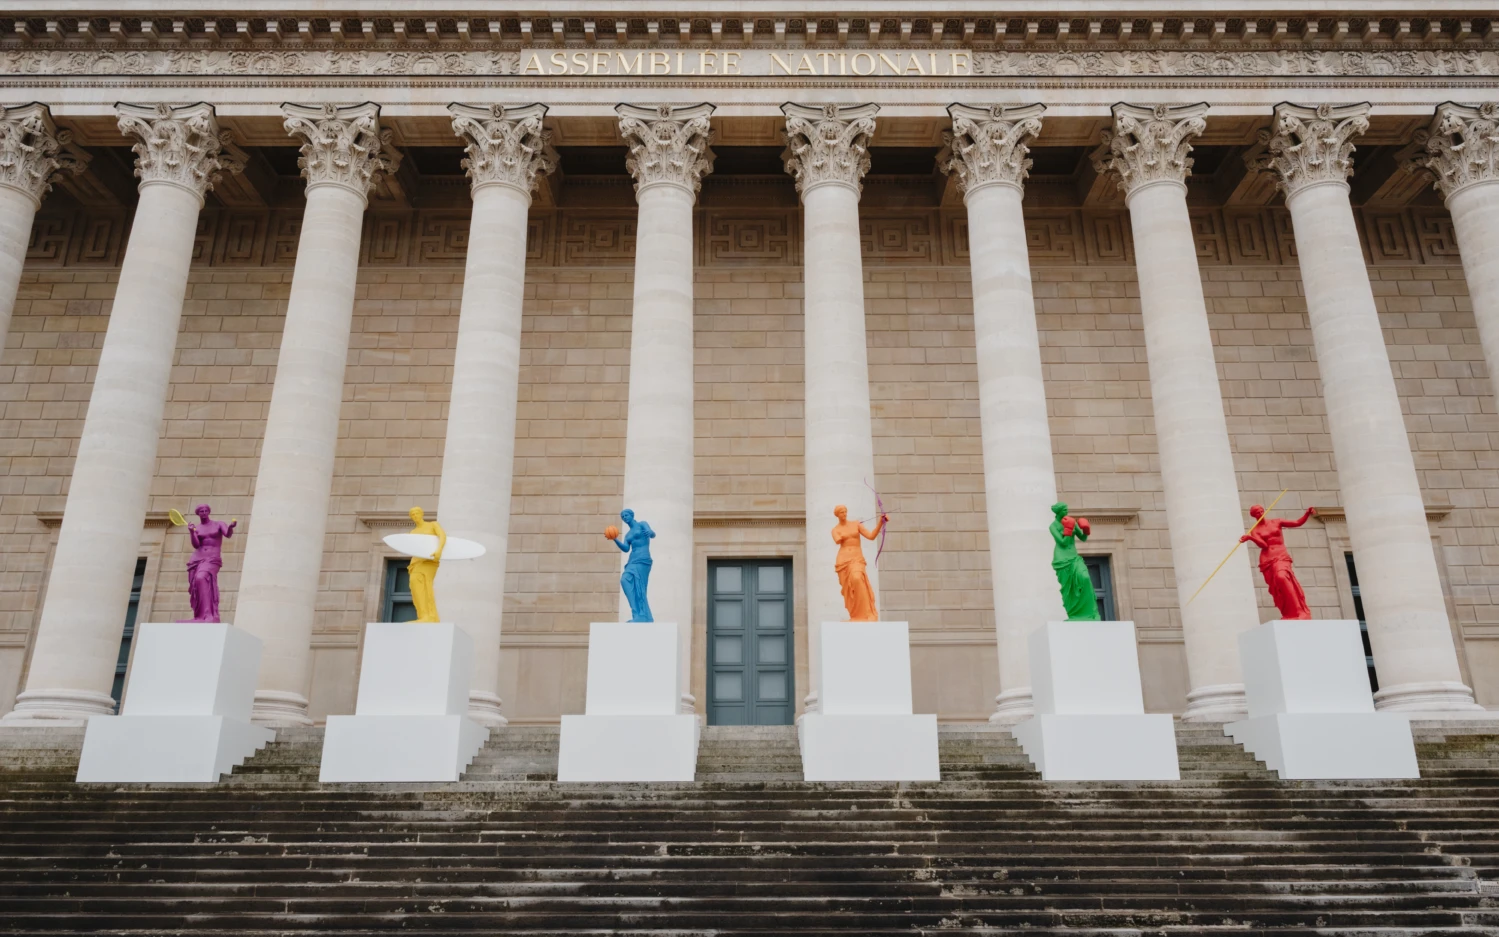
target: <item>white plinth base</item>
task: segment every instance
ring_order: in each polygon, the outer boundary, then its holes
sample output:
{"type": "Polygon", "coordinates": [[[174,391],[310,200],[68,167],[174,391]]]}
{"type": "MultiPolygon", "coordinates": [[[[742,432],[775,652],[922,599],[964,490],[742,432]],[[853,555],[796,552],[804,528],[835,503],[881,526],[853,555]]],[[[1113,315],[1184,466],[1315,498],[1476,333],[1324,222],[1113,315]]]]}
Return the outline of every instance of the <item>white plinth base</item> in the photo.
{"type": "Polygon", "coordinates": [[[1420,777],[1409,721],[1401,715],[1382,713],[1280,713],[1227,724],[1224,731],[1283,779],[1400,779],[1420,777]]]}
{"type": "Polygon", "coordinates": [[[694,714],[659,715],[563,715],[562,720],[557,779],[561,782],[691,782],[695,777],[700,724],[694,714]]]}
{"type": "Polygon", "coordinates": [[[366,626],[355,715],[328,716],[321,761],[321,782],[449,782],[458,780],[488,738],[489,730],[467,716],[474,650],[468,634],[451,623],[371,623],[366,626]]]}
{"type": "Polygon", "coordinates": [[[1030,671],[1037,715],[1014,726],[1011,730],[1045,781],[1178,780],[1179,770],[1172,716],[1144,712],[1133,622],[1095,621],[1091,622],[1050,622],[1033,632],[1028,639],[1030,671]]]}
{"type": "Polygon", "coordinates": [[[1015,725],[1011,730],[1029,758],[1046,781],[1180,780],[1173,720],[1168,714],[1066,715],[1042,714],[1015,725]]]}
{"type": "Polygon", "coordinates": [[[327,718],[319,779],[323,782],[456,782],[488,738],[489,730],[468,717],[459,715],[334,715],[327,718]]]}
{"type": "Polygon", "coordinates": [[[931,714],[905,715],[831,715],[820,713],[806,713],[797,725],[805,780],[810,782],[901,781],[940,781],[936,717],[931,714]]]}
{"type": "Polygon", "coordinates": [[[76,780],[80,782],[215,782],[275,738],[275,730],[224,716],[164,715],[160,716],[96,716],[89,719],[76,780]]]}
{"type": "Polygon", "coordinates": [[[1225,725],[1225,732],[1283,779],[1385,779],[1420,777],[1407,713],[1375,712],[1370,690],[1359,626],[1357,620],[1310,620],[1302,621],[1273,621],[1241,633],[1239,641],[1250,718],[1225,725]]]}
{"type": "Polygon", "coordinates": [[[261,658],[261,641],[228,623],[144,623],[138,629],[133,662],[121,716],[92,716],[88,722],[76,780],[80,782],[214,782],[275,738],[274,730],[248,722],[261,658]]]}
{"type": "Polygon", "coordinates": [[[678,628],[674,623],[591,623],[584,715],[562,715],[557,779],[562,782],[663,782],[695,780],[699,726],[696,715],[680,713],[678,628]]]}
{"type": "Polygon", "coordinates": [[[909,628],[906,622],[823,622],[816,637],[820,644],[818,683],[820,696],[819,711],[804,714],[797,724],[804,780],[824,782],[940,781],[936,720],[935,714],[912,714],[909,628]]]}

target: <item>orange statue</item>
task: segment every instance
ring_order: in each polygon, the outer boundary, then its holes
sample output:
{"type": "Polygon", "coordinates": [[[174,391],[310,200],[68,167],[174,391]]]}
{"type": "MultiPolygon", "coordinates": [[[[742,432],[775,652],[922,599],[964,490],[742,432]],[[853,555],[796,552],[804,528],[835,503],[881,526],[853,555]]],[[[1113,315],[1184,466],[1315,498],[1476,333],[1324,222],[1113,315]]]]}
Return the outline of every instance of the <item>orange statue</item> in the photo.
{"type": "Polygon", "coordinates": [[[832,538],[839,546],[835,564],[849,621],[878,621],[875,596],[867,574],[867,567],[860,538],[875,539],[888,518],[883,512],[874,529],[870,530],[857,521],[847,521],[847,507],[839,504],[833,511],[839,522],[831,531],[832,538]]]}

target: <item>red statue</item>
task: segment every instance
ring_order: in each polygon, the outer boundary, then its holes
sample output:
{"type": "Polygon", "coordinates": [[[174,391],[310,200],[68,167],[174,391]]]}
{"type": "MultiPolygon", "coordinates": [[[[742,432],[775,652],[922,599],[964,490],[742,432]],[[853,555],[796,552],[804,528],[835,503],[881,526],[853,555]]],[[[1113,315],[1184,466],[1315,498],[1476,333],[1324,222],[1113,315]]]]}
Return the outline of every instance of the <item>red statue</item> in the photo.
{"type": "Polygon", "coordinates": [[[1283,520],[1266,517],[1264,506],[1252,505],[1249,514],[1257,520],[1248,533],[1241,537],[1240,542],[1251,541],[1261,548],[1259,568],[1265,580],[1273,601],[1283,620],[1308,620],[1312,618],[1303,590],[1294,574],[1292,558],[1286,548],[1282,528],[1298,528],[1315,514],[1315,508],[1310,508],[1297,520],[1283,520]]]}

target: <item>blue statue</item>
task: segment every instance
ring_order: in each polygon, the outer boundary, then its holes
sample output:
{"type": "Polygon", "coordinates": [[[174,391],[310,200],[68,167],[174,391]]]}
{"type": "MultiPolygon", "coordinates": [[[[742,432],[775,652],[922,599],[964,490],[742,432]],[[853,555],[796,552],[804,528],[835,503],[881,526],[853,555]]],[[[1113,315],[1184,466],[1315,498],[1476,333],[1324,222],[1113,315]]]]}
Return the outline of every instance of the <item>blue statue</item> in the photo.
{"type": "Polygon", "coordinates": [[[657,535],[645,521],[637,522],[633,511],[625,508],[620,516],[628,529],[621,538],[618,528],[610,525],[604,533],[621,551],[630,554],[619,581],[631,609],[631,622],[643,623],[654,621],[648,602],[648,581],[652,564],[649,541],[657,535]]]}

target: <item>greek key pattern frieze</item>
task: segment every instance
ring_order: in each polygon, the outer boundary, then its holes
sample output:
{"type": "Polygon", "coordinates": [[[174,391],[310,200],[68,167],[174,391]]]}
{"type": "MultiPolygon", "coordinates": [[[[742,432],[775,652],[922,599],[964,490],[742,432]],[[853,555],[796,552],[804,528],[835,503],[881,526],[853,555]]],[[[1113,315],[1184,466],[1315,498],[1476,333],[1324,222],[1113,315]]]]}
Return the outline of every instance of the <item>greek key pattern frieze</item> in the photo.
{"type": "MultiPolygon", "coordinates": [[[[695,213],[696,263],[706,267],[798,266],[803,262],[800,208],[699,208],[695,213]]],[[[1136,261],[1128,211],[1042,208],[1025,212],[1025,233],[1032,266],[1130,266],[1136,261]]],[[[452,208],[409,211],[370,211],[365,218],[360,264],[372,267],[464,266],[468,250],[469,214],[452,208]]],[[[528,219],[527,264],[535,266],[633,266],[635,250],[634,213],[565,209],[534,212],[528,219]]],[[[301,225],[301,211],[210,208],[201,213],[192,256],[196,267],[280,267],[294,264],[301,225]]],[[[970,261],[965,209],[861,212],[860,241],[864,261],[871,265],[924,266],[965,265],[970,261]]],[[[1297,257],[1290,215],[1283,207],[1265,208],[1191,208],[1190,214],[1199,263],[1204,266],[1295,265],[1297,257]]],[[[120,266],[132,216],[121,210],[44,209],[35,219],[26,257],[27,267],[120,266]]],[[[1400,209],[1356,208],[1367,261],[1373,265],[1455,265],[1461,262],[1450,216],[1437,206],[1400,209]]]]}

